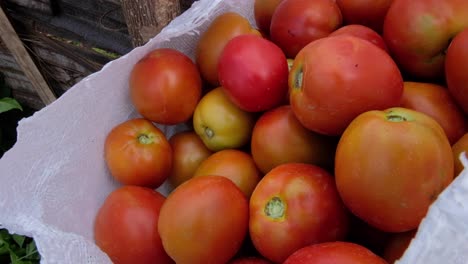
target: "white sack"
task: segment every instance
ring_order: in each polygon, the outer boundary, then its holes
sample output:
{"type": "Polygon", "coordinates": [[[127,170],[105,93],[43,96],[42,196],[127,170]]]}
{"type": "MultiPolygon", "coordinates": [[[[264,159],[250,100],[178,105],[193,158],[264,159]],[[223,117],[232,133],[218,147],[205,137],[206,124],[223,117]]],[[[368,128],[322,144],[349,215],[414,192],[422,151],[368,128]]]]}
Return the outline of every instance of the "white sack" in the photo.
{"type": "MultiPolygon", "coordinates": [[[[118,186],[108,172],[103,157],[103,143],[108,132],[116,125],[132,117],[138,116],[129,99],[128,80],[131,69],[136,62],[153,49],[163,47],[175,48],[194,58],[194,47],[199,35],[218,14],[228,11],[235,11],[245,16],[253,23],[253,0],[199,0],[187,11],[172,21],[164,30],[145,45],[135,49],[126,55],[105,65],[101,71],[91,75],[72,87],[56,101],[37,112],[32,117],[21,120],[18,129],[18,140],[14,147],[6,153],[0,161],[0,225],[13,233],[34,237],[41,256],[41,263],[110,263],[109,258],[93,243],[93,222],[97,211],[107,195],[118,186]]],[[[462,260],[468,257],[468,210],[463,206],[468,199],[468,178],[465,171],[444,193],[431,209],[416,238],[400,264],[435,263],[467,263],[462,260]]],[[[174,127],[162,127],[169,137],[175,132],[174,127]]],[[[164,186],[160,188],[163,193],[168,193],[164,186]]]]}

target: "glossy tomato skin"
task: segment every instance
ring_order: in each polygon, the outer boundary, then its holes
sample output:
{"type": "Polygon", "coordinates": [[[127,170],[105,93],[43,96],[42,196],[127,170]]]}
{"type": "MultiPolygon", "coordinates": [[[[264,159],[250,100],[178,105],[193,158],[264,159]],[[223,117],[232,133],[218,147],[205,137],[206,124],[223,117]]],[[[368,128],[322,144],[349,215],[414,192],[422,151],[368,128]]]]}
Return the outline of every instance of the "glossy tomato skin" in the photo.
{"type": "Polygon", "coordinates": [[[212,154],[203,161],[194,172],[193,177],[196,177],[210,175],[215,175],[225,177],[231,180],[244,193],[247,198],[250,198],[251,194],[263,175],[261,173],[257,167],[251,155],[243,151],[235,149],[224,149],[212,154]]]}
{"type": "Polygon", "coordinates": [[[271,20],[272,17],[275,10],[278,5],[282,0],[255,0],[254,5],[254,16],[257,26],[261,32],[262,32],[266,35],[269,35],[271,20]]]}
{"type": "Polygon", "coordinates": [[[292,254],[283,264],[324,264],[388,264],[385,260],[375,254],[366,248],[358,244],[346,242],[337,241],[335,242],[329,242],[311,245],[300,249],[292,254]]]}
{"type": "Polygon", "coordinates": [[[196,133],[202,140],[209,150],[216,151],[232,148],[241,148],[249,142],[255,122],[255,117],[254,113],[248,112],[241,109],[231,101],[225,91],[222,87],[217,87],[203,96],[195,110],[193,118],[193,126],[196,133]]]}
{"type": "Polygon", "coordinates": [[[466,156],[467,154],[468,156],[468,133],[466,133],[456,142],[452,146],[452,150],[454,161],[454,173],[455,177],[457,176],[463,171],[464,167],[460,160],[460,156],[464,151],[466,156]]]}
{"type": "Polygon", "coordinates": [[[369,27],[364,26],[359,24],[351,24],[349,25],[343,26],[332,32],[329,36],[346,35],[354,36],[360,38],[370,41],[372,43],[382,49],[386,52],[389,53],[389,51],[381,35],[369,27]]]}
{"type": "Polygon", "coordinates": [[[404,82],[404,91],[402,99],[401,107],[412,109],[426,114],[435,119],[443,128],[449,140],[450,144],[453,144],[467,132],[468,132],[468,121],[463,111],[457,104],[447,89],[440,85],[430,83],[412,82],[404,82]]]}
{"type": "Polygon", "coordinates": [[[240,248],[248,230],[248,200],[237,186],[229,179],[218,176],[205,176],[190,179],[171,192],[161,208],[158,228],[164,248],[170,257],[177,263],[189,264],[194,263],[227,263],[236,253],[240,248]]]}
{"type": "Polygon", "coordinates": [[[333,168],[334,153],[336,146],[334,138],[324,136],[309,130],[303,126],[297,119],[291,109],[291,105],[283,105],[266,112],[261,115],[257,121],[252,132],[251,145],[251,153],[254,160],[259,169],[265,174],[275,167],[282,164],[293,162],[313,164],[325,168],[333,168]]]}
{"type": "Polygon", "coordinates": [[[270,31],[270,38],[275,43],[283,50],[287,57],[293,59],[302,48],[314,40],[328,36],[332,32],[342,25],[342,18],[340,10],[335,1],[323,0],[317,0],[313,1],[307,0],[283,0],[276,8],[271,20],[270,31]]]}
{"type": "Polygon", "coordinates": [[[267,39],[258,36],[248,35],[243,35],[231,39],[226,45],[221,55],[218,66],[218,72],[221,85],[230,99],[240,108],[246,111],[253,112],[258,112],[268,110],[285,102],[288,88],[287,84],[289,71],[286,57],[279,47],[267,39]]]}
{"type": "Polygon", "coordinates": [[[276,167],[264,176],[255,189],[250,200],[250,216],[249,229],[252,242],[260,254],[274,263],[281,263],[295,251],[305,246],[316,243],[339,240],[344,238],[348,230],[348,214],[337,192],[332,175],[319,167],[313,165],[297,163],[288,163],[276,167]]]}
{"type": "Polygon", "coordinates": [[[134,185],[155,188],[159,187],[168,177],[171,171],[172,165],[172,149],[166,137],[162,131],[151,122],[143,118],[135,118],[124,121],[113,128],[106,137],[104,147],[106,163],[111,175],[119,182],[126,185],[134,185]]]}
{"type": "Polygon", "coordinates": [[[318,133],[329,135],[340,135],[351,121],[357,116],[365,111],[384,109],[400,105],[403,89],[403,78],[397,66],[390,56],[384,51],[368,41],[352,36],[341,35],[319,39],[307,45],[296,57],[289,75],[290,101],[293,111],[300,122],[307,128],[318,133]]]}
{"type": "Polygon", "coordinates": [[[424,80],[431,80],[444,77],[444,68],[445,54],[451,39],[459,32],[468,26],[468,1],[462,0],[447,0],[443,1],[435,0],[415,0],[411,1],[403,0],[394,0],[387,12],[384,22],[383,37],[396,62],[399,64],[401,70],[412,77],[424,80]]]}
{"type": "Polygon", "coordinates": [[[468,76],[465,70],[468,66],[468,51],[466,47],[468,46],[468,29],[464,29],[454,37],[447,50],[445,64],[445,75],[448,89],[457,103],[461,106],[465,114],[468,114],[468,76]]]}
{"type": "Polygon", "coordinates": [[[160,48],[152,51],[135,64],[131,72],[130,81],[130,94],[131,100],[136,109],[144,118],[157,123],[171,125],[181,123],[189,120],[201,96],[202,79],[196,65],[190,58],[178,50],[167,48],[160,48]]]}
{"type": "Polygon", "coordinates": [[[184,131],[174,134],[169,140],[169,144],[171,145],[172,153],[172,167],[170,175],[168,177],[168,181],[173,189],[192,177],[200,164],[213,153],[212,151],[207,148],[199,136],[195,132],[190,130],[191,131],[184,131]]]}
{"type": "Polygon", "coordinates": [[[115,264],[134,263],[137,259],[139,263],[151,263],[170,264],[174,263],[165,252],[157,229],[160,209],[166,198],[159,193],[149,188],[134,186],[123,186],[110,193],[103,203],[96,216],[94,227],[94,236],[96,243],[110,258],[115,264]]]}
{"type": "Polygon", "coordinates": [[[341,137],[337,149],[335,159],[335,180],[341,197],[349,210],[372,226],[386,232],[402,232],[415,229],[426,214],[429,206],[454,178],[453,169],[454,164],[450,144],[441,126],[432,118],[425,114],[409,109],[396,107],[381,111],[374,110],[363,113],[353,120],[341,137]]]}
{"type": "Polygon", "coordinates": [[[337,3],[342,13],[345,24],[358,24],[366,26],[371,28],[380,34],[382,32],[384,20],[390,6],[393,0],[336,0],[337,3]]]}
{"type": "Polygon", "coordinates": [[[228,41],[234,37],[245,34],[262,35],[259,31],[252,27],[248,19],[237,13],[233,12],[227,12],[222,14],[221,14],[214,19],[208,27],[207,30],[202,33],[196,47],[196,61],[202,77],[206,81],[213,86],[219,86],[218,75],[218,71],[217,67],[220,55],[228,41]]]}

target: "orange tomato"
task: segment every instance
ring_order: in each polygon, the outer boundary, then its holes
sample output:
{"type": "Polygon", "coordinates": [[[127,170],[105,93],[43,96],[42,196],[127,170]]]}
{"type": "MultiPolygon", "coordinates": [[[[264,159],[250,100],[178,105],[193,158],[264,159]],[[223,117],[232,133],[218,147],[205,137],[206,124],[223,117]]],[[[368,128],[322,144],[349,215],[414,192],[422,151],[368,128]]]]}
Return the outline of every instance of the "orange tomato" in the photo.
{"type": "Polygon", "coordinates": [[[249,199],[255,187],[260,180],[262,176],[260,172],[256,166],[252,156],[242,151],[233,149],[226,149],[214,153],[203,161],[196,170],[194,177],[210,175],[216,175],[226,177],[235,183],[242,191],[249,199]]]}
{"type": "Polygon", "coordinates": [[[205,145],[198,135],[193,131],[183,131],[173,135],[169,140],[172,150],[172,157],[173,163],[171,172],[168,177],[168,181],[173,189],[182,183],[191,178],[202,161],[208,157],[213,153],[205,145]]]}

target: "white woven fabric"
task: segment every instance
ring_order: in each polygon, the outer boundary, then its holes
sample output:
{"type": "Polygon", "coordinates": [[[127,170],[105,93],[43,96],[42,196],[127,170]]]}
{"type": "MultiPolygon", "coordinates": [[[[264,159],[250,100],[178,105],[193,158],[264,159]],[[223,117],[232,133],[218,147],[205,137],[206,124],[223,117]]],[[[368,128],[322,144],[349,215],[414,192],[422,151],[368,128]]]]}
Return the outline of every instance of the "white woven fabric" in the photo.
{"type": "MultiPolygon", "coordinates": [[[[103,157],[103,142],[111,128],[129,118],[138,116],[129,99],[128,88],[129,73],[136,62],[151,50],[160,47],[170,47],[178,49],[194,59],[194,44],[211,19],[222,12],[235,11],[245,16],[253,23],[253,0],[199,0],[187,11],[171,22],[164,30],[145,45],[116,60],[109,63],[100,71],[91,75],[72,87],[56,101],[20,122],[18,129],[18,142],[0,161],[0,225],[11,232],[34,237],[41,256],[41,263],[110,263],[109,258],[94,244],[92,231],[95,214],[107,195],[118,186],[107,171],[103,157]]],[[[466,263],[468,239],[468,210],[463,206],[468,200],[468,178],[465,171],[444,193],[432,207],[415,240],[399,264],[436,263],[466,263]]],[[[181,127],[162,127],[169,137],[181,127]]],[[[168,193],[164,185],[160,192],[168,193]]]]}

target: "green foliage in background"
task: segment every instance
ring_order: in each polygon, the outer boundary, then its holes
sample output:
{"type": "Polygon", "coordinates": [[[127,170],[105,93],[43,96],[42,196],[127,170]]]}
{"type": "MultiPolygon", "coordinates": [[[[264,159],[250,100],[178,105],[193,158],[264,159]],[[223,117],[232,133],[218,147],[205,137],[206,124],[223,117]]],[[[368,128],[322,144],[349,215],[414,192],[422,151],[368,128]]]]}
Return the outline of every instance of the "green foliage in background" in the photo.
{"type": "MultiPolygon", "coordinates": [[[[29,109],[25,109],[12,97],[10,88],[5,84],[4,77],[0,72],[0,159],[4,153],[14,145],[17,137],[16,130],[19,120],[32,114],[33,110],[29,109]]],[[[23,264],[35,264],[40,262],[40,256],[38,252],[34,241],[32,238],[15,234],[10,234],[7,229],[0,228],[0,263],[23,264]]]]}

